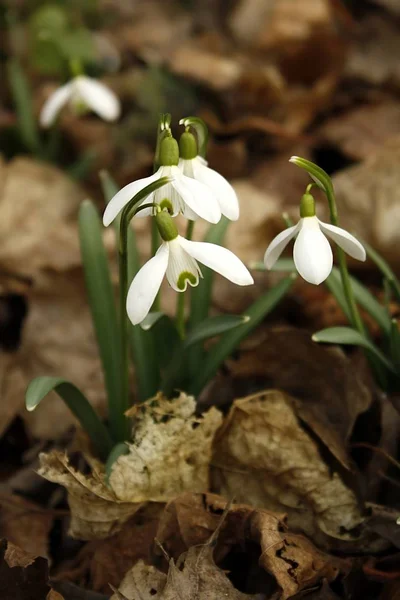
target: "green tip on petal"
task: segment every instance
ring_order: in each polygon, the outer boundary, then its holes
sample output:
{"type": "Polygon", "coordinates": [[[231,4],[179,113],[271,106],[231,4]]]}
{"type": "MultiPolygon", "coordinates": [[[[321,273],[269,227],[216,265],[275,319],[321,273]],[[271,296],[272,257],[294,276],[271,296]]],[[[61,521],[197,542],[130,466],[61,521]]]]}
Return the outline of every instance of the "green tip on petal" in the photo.
{"type": "Polygon", "coordinates": [[[179,290],[184,291],[186,290],[187,284],[186,286],[186,281],[187,281],[194,286],[196,285],[197,281],[197,280],[194,274],[190,272],[186,271],[183,271],[179,276],[177,282],[177,286],[179,290]]]}

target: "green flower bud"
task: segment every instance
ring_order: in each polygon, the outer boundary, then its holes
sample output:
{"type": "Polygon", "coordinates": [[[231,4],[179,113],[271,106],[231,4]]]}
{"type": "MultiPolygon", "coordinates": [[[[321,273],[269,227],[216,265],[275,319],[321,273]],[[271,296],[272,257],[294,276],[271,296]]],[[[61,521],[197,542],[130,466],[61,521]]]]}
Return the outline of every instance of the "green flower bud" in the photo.
{"type": "Polygon", "coordinates": [[[194,135],[190,131],[185,131],[181,136],[179,142],[180,157],[185,160],[189,160],[194,159],[197,155],[197,143],[194,135]]]}
{"type": "Polygon", "coordinates": [[[179,147],[176,139],[169,135],[168,135],[162,139],[160,146],[160,154],[159,152],[160,160],[160,166],[177,166],[179,161],[179,147]]]}
{"type": "Polygon", "coordinates": [[[315,208],[315,201],[313,197],[310,193],[306,193],[302,196],[300,206],[300,214],[301,218],[308,217],[312,217],[316,215],[315,208]]]}
{"type": "Polygon", "coordinates": [[[157,213],[155,217],[158,230],[162,239],[167,242],[171,241],[177,238],[178,234],[178,230],[173,219],[167,211],[164,210],[157,213]]]}

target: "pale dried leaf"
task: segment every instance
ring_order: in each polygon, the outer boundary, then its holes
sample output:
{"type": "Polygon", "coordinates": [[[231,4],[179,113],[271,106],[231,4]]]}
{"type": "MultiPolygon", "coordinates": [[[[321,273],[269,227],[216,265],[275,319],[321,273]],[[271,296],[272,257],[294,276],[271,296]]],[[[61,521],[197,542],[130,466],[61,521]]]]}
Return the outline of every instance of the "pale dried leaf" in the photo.
{"type": "Polygon", "coordinates": [[[68,500],[71,512],[70,535],[82,539],[94,539],[103,538],[113,534],[140,508],[140,504],[120,502],[113,492],[105,484],[104,472],[100,473],[94,471],[89,475],[85,475],[73,468],[69,463],[67,456],[57,451],[46,454],[41,453],[39,474],[45,478],[66,488],[68,492],[68,500]]]}
{"type": "Polygon", "coordinates": [[[360,236],[368,242],[381,254],[395,265],[399,266],[399,255],[398,250],[400,238],[400,231],[398,225],[400,219],[399,186],[400,179],[398,166],[400,158],[400,136],[390,139],[373,155],[359,165],[350,167],[340,172],[333,177],[333,181],[336,192],[341,224],[347,229],[360,236]]]}
{"type": "Polygon", "coordinates": [[[34,161],[28,158],[16,158],[6,165],[2,164],[0,198],[2,209],[2,217],[0,223],[0,265],[8,270],[34,278],[37,286],[43,272],[47,269],[62,271],[80,264],[80,259],[76,215],[80,203],[85,197],[81,189],[61,171],[47,163],[34,161]]]}
{"type": "Polygon", "coordinates": [[[234,496],[239,501],[248,502],[255,506],[288,512],[289,525],[306,532],[315,539],[323,539],[325,535],[344,540],[351,540],[359,535],[357,528],[364,521],[354,492],[347,487],[338,472],[333,471],[322,459],[318,445],[301,426],[296,416],[293,403],[289,397],[278,391],[269,391],[236,401],[216,439],[214,454],[216,489],[226,496],[234,496]]]}
{"type": "Polygon", "coordinates": [[[213,438],[222,421],[222,414],[213,407],[199,418],[195,416],[196,404],[194,398],[182,393],[178,398],[167,400],[160,395],[138,408],[134,407],[135,420],[133,430],[134,440],[129,446],[129,453],[120,457],[114,465],[109,480],[111,488],[120,501],[133,502],[154,501],[159,502],[168,501],[186,490],[197,491],[207,490],[209,486],[209,464],[211,459],[213,438]]]}

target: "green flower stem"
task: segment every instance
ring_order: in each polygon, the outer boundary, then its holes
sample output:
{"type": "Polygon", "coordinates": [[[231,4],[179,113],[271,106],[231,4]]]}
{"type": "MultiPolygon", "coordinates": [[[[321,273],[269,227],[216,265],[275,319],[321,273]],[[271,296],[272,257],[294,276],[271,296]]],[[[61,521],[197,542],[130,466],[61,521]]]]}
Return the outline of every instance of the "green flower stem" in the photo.
{"type": "MultiPolygon", "coordinates": [[[[343,289],[347,302],[352,325],[356,329],[363,335],[365,336],[366,332],[364,324],[362,320],[356,304],[348,270],[346,257],[343,249],[337,246],[337,254],[339,263],[339,267],[343,289]]],[[[328,201],[330,213],[330,220],[333,225],[338,226],[338,214],[336,201],[332,184],[329,181],[330,185],[326,187],[326,194],[328,201]]]]}
{"type": "Polygon", "coordinates": [[[119,293],[120,315],[121,368],[121,394],[119,398],[115,399],[112,409],[114,413],[114,422],[116,422],[117,436],[117,442],[122,442],[128,438],[129,432],[129,423],[125,416],[125,412],[129,407],[129,372],[128,361],[129,357],[128,334],[128,320],[126,312],[126,300],[128,288],[128,233],[131,220],[134,216],[142,207],[136,206],[157,189],[170,182],[170,178],[163,177],[147,186],[135,195],[133,199],[125,206],[122,212],[120,222],[119,253],[119,278],[120,288],[119,293]]]}
{"type": "Polygon", "coordinates": [[[185,317],[184,313],[185,307],[185,292],[178,292],[177,302],[176,319],[176,327],[178,331],[180,338],[184,341],[186,333],[185,330],[185,317]]]}

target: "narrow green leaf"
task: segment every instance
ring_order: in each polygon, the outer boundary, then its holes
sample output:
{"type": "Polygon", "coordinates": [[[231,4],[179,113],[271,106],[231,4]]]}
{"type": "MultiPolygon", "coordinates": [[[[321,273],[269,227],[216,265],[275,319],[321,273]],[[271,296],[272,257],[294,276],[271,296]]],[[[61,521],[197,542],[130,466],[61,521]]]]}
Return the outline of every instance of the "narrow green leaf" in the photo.
{"type": "Polygon", "coordinates": [[[31,91],[29,87],[28,81],[22,68],[18,60],[14,58],[10,60],[7,65],[8,77],[14,100],[18,119],[18,125],[21,137],[23,142],[30,151],[39,156],[41,152],[41,144],[36,119],[33,110],[33,103],[31,91]]]}
{"type": "Polygon", "coordinates": [[[115,435],[115,413],[118,409],[119,401],[121,396],[120,373],[121,365],[119,327],[112,283],[107,257],[102,238],[102,225],[95,206],[91,201],[87,200],[81,204],[79,215],[79,231],[81,251],[84,269],[86,286],[95,331],[104,373],[109,405],[109,416],[111,429],[115,435]]]}
{"type": "Polygon", "coordinates": [[[348,321],[351,322],[351,317],[348,306],[348,303],[344,294],[342,283],[339,271],[337,270],[332,272],[324,282],[330,292],[334,297],[338,303],[341,309],[347,318],[348,321]]]}
{"type": "Polygon", "coordinates": [[[250,321],[250,317],[246,315],[222,315],[208,318],[191,330],[185,339],[183,345],[185,349],[197,343],[224,333],[232,329],[242,326],[250,321]]]}
{"type": "Polygon", "coordinates": [[[349,345],[354,345],[362,347],[366,349],[370,352],[390,371],[394,371],[393,365],[373,343],[362,335],[357,331],[349,327],[331,327],[333,328],[328,328],[315,333],[312,337],[313,341],[321,343],[325,343],[349,345]]]}
{"type": "Polygon", "coordinates": [[[78,388],[71,383],[61,378],[42,376],[44,377],[38,377],[31,381],[26,391],[26,407],[28,411],[33,411],[48,393],[55,391],[63,400],[89,436],[100,458],[105,461],[114,446],[108,431],[87,399],[78,388]]]}
{"type": "Polygon", "coordinates": [[[164,339],[167,340],[166,350],[165,373],[161,383],[161,389],[168,395],[175,389],[182,388],[186,389],[191,376],[186,367],[188,358],[188,350],[193,349],[193,345],[201,342],[205,340],[246,325],[250,319],[247,315],[222,315],[220,316],[210,317],[191,330],[186,338],[182,341],[176,336],[175,342],[173,342],[173,336],[167,334],[164,339]],[[175,351],[171,352],[174,347],[175,351]]]}
{"type": "Polygon", "coordinates": [[[97,151],[94,149],[89,149],[83,153],[78,160],[68,167],[67,171],[70,177],[78,181],[85,179],[93,167],[97,156],[97,151]]]}
{"type": "Polygon", "coordinates": [[[397,319],[392,319],[391,322],[390,341],[390,345],[391,355],[393,362],[398,370],[400,367],[400,335],[398,323],[397,319]]]}
{"type": "Polygon", "coordinates": [[[115,181],[106,170],[102,170],[99,174],[103,195],[107,204],[111,200],[114,195],[119,191],[119,188],[115,181]]]}
{"type": "Polygon", "coordinates": [[[293,274],[284,279],[263,295],[246,310],[246,314],[249,318],[248,322],[237,328],[224,334],[216,345],[211,349],[203,361],[197,364],[197,377],[192,381],[188,387],[188,391],[194,395],[198,395],[209,381],[213,378],[222,364],[246,336],[263,320],[268,313],[272,311],[282,298],[286,295],[297,276],[293,274]]]}
{"type": "Polygon", "coordinates": [[[393,289],[396,295],[398,301],[400,301],[400,283],[398,279],[393,271],[389,265],[379,254],[376,250],[362,239],[362,243],[369,257],[375,264],[389,282],[393,289]]]}
{"type": "MultiPolygon", "coordinates": [[[[350,276],[350,281],[356,301],[370,314],[385,334],[389,336],[391,327],[391,321],[384,306],[379,303],[379,302],[367,288],[356,279],[350,276]]],[[[332,271],[331,276],[334,279],[341,285],[340,271],[335,267],[332,271]]]]}
{"type": "Polygon", "coordinates": [[[129,445],[125,442],[120,442],[113,447],[107,459],[105,466],[105,477],[107,485],[109,480],[112,470],[114,464],[120,457],[129,453],[129,445]]]}

